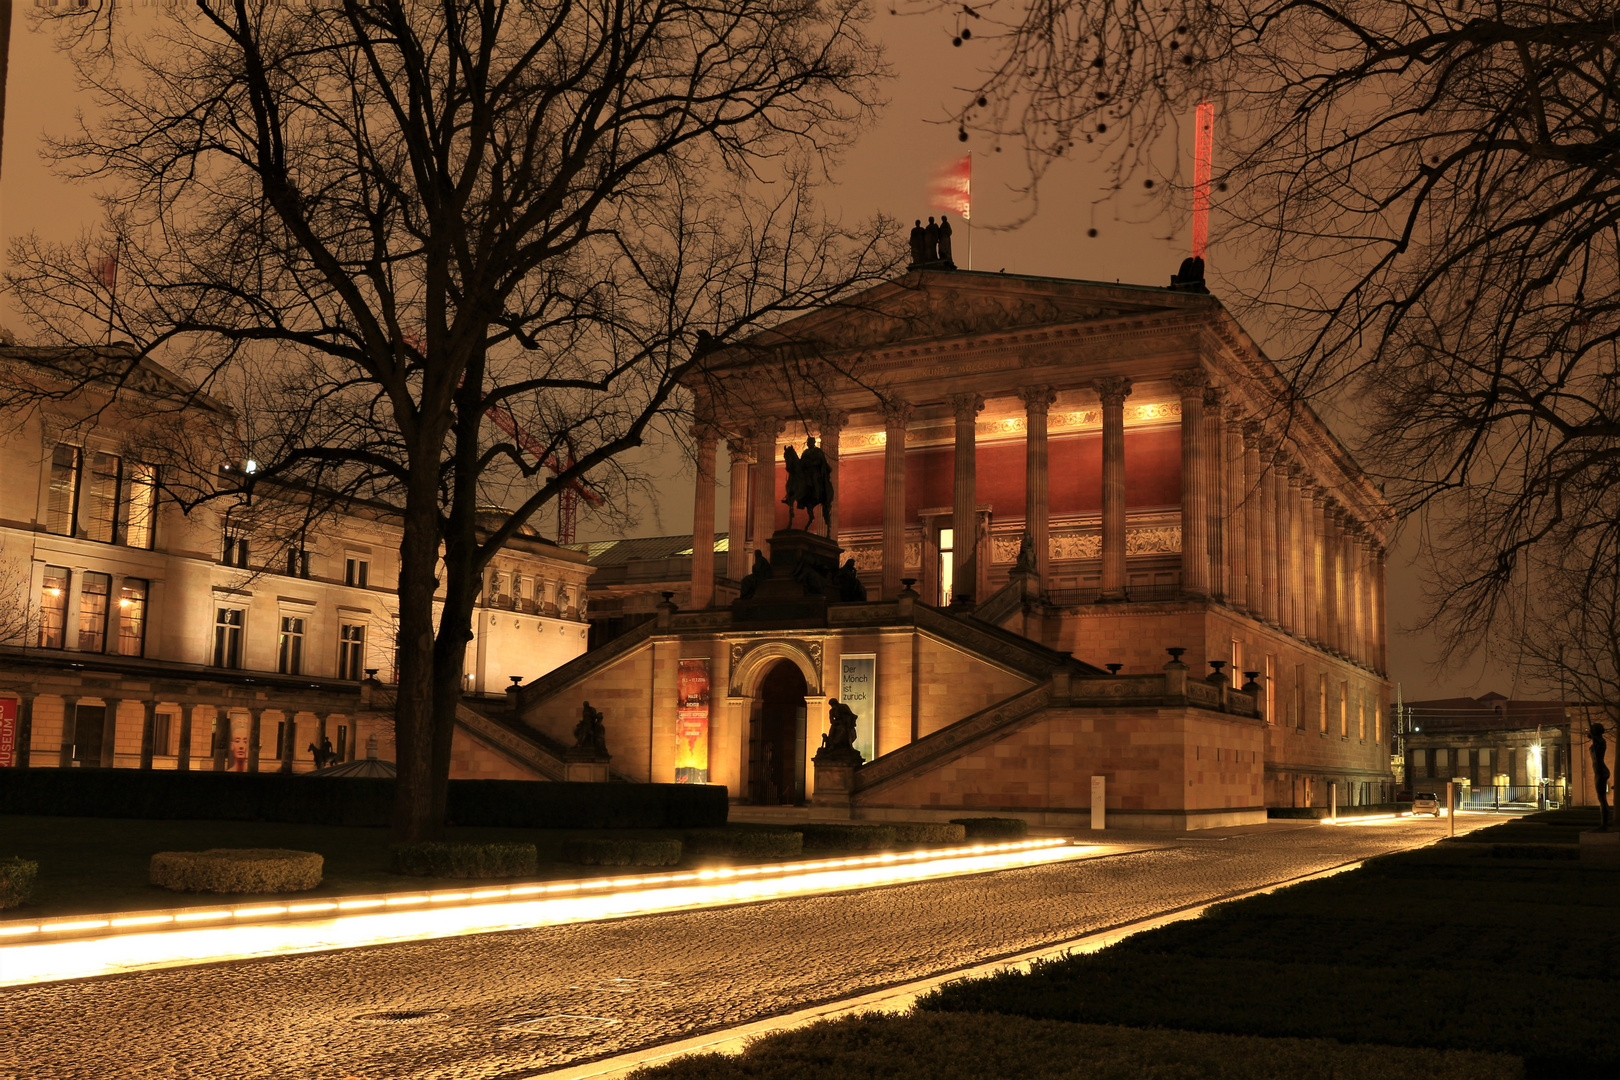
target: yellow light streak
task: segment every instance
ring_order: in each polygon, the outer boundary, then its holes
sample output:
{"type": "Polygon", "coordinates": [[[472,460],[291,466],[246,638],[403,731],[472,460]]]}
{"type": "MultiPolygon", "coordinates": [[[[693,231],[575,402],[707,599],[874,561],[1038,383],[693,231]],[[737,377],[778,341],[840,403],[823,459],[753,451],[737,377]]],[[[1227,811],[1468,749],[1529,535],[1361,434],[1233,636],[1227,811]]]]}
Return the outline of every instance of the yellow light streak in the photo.
{"type": "MultiPolygon", "coordinates": [[[[332,950],[749,903],[1048,864],[1086,857],[1097,848],[1072,846],[1062,840],[1044,840],[882,856],[711,871],[483,890],[476,893],[426,896],[419,910],[399,909],[260,923],[134,932],[0,946],[0,986],[25,985],[140,970],[332,950]],[[524,899],[540,889],[587,894],[524,899]],[[484,903],[472,902],[480,896],[502,898],[484,903]]],[[[109,919],[45,925],[44,930],[93,929],[109,926],[109,919]]],[[[384,907],[385,899],[338,902],[338,909],[384,907]]],[[[233,911],[196,912],[194,918],[231,918],[233,911]]],[[[288,915],[302,908],[331,905],[287,905],[288,915]]],[[[242,907],[242,913],[268,910],[242,907]]]]}

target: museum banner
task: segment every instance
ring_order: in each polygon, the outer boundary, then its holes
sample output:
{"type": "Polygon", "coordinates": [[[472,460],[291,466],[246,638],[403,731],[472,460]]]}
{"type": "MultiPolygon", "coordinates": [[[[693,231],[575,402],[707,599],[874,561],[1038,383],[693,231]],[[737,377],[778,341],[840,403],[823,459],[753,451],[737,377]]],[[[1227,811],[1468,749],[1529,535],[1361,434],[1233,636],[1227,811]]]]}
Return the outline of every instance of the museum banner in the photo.
{"type": "Polygon", "coordinates": [[[840,700],[857,715],[857,733],[854,746],[868,763],[875,758],[875,654],[863,655],[844,655],[841,660],[840,700]]]}
{"type": "Polygon", "coordinates": [[[709,782],[708,746],[710,684],[707,658],[680,659],[677,678],[678,694],[676,717],[676,757],[674,778],[676,783],[705,784],[709,782]]]}
{"type": "Polygon", "coordinates": [[[0,767],[10,767],[15,764],[17,751],[17,724],[19,700],[15,698],[0,698],[0,767]]]}

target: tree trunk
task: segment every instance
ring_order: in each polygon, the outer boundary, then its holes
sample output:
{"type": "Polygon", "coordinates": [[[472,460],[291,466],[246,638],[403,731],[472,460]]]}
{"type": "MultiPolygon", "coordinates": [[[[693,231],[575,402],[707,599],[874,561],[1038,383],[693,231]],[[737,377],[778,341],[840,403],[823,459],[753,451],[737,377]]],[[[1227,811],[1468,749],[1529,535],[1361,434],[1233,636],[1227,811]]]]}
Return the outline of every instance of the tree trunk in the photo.
{"type": "Polygon", "coordinates": [[[399,681],[396,704],[396,780],[393,831],[396,842],[419,842],[436,838],[444,825],[442,812],[435,814],[434,788],[437,666],[433,603],[439,543],[436,494],[430,481],[422,493],[414,483],[406,498],[399,579],[400,621],[398,648],[399,681]]]}

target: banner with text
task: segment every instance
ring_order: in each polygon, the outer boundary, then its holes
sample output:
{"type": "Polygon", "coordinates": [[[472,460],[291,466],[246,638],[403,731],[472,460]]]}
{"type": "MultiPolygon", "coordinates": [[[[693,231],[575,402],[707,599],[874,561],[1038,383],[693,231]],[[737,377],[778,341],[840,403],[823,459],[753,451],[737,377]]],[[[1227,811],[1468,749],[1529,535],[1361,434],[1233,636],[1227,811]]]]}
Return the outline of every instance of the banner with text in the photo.
{"type": "Polygon", "coordinates": [[[857,735],[854,745],[867,763],[875,759],[875,671],[876,655],[844,655],[841,660],[840,701],[857,715],[857,735]]]}
{"type": "Polygon", "coordinates": [[[677,678],[678,696],[676,718],[676,742],[675,783],[707,784],[709,779],[708,745],[710,693],[708,659],[680,659],[677,678]]]}
{"type": "Polygon", "coordinates": [[[15,764],[18,751],[17,738],[18,698],[0,698],[0,767],[9,767],[15,764]]]}

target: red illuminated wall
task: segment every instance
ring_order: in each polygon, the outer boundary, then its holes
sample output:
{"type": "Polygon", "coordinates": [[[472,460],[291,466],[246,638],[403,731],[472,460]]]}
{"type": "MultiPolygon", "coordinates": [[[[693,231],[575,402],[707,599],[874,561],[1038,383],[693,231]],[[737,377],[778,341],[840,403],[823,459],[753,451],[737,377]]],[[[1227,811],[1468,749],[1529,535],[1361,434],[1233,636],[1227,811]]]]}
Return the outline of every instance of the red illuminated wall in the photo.
{"type": "MultiPolygon", "coordinates": [[[[1179,505],[1180,496],[1180,433],[1178,428],[1127,431],[1125,443],[1126,507],[1139,508],[1179,505]]],[[[1056,515],[1100,512],[1101,434],[1053,439],[1049,445],[1050,512],[1056,515]]],[[[977,502],[990,505],[997,520],[1022,519],[1025,499],[1025,455],[1022,443],[1002,443],[979,447],[977,458],[977,502]]],[[[840,466],[838,498],[841,528],[880,528],[882,521],[884,455],[869,454],[845,459],[840,466]]],[[[933,447],[907,454],[906,519],[914,523],[922,509],[951,507],[953,499],[954,469],[952,447],[933,447]]],[[[778,507],[777,527],[786,526],[787,508],[778,507]]],[[[785,471],[778,465],[777,491],[784,491],[785,471]]]]}

